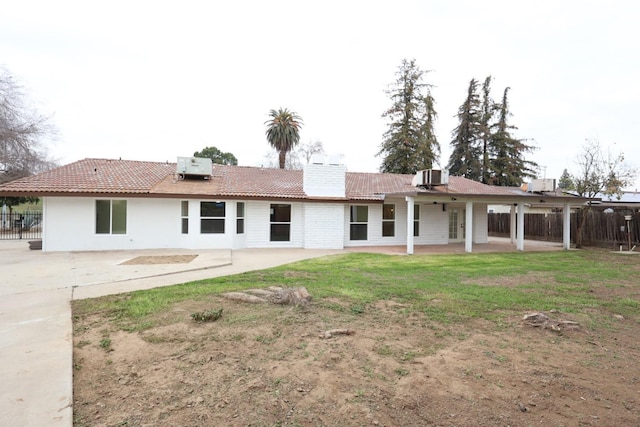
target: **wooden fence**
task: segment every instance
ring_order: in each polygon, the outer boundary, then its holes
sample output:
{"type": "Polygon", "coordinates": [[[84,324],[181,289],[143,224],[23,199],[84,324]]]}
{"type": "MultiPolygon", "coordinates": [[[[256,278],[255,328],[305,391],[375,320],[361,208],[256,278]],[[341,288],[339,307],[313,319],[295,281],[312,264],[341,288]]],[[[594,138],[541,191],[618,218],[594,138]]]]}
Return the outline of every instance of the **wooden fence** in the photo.
{"type": "MultiPolygon", "coordinates": [[[[585,226],[583,243],[587,245],[617,248],[621,245],[628,249],[629,236],[632,245],[640,245],[640,215],[636,214],[631,217],[629,234],[627,230],[627,225],[624,212],[605,213],[601,211],[592,210],[587,215],[585,226]]],[[[557,213],[537,214],[524,214],[525,238],[535,240],[562,241],[563,225],[562,212],[557,213]]],[[[510,233],[510,213],[489,213],[488,218],[489,235],[493,236],[508,237],[510,233]]],[[[575,243],[578,216],[584,213],[575,211],[571,216],[571,241],[575,243]]]]}

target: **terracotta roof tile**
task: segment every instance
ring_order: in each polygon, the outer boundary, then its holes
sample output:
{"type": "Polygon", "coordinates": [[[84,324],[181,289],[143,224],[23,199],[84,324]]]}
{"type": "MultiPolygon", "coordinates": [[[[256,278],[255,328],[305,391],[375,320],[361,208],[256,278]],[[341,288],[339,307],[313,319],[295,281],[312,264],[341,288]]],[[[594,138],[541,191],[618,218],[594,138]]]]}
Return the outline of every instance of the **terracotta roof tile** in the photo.
{"type": "Polygon", "coordinates": [[[470,195],[513,195],[513,192],[507,187],[491,186],[465,178],[464,177],[450,176],[448,186],[439,186],[433,187],[433,192],[444,193],[452,193],[470,195]]]}
{"type": "Polygon", "coordinates": [[[376,173],[352,173],[348,172],[346,176],[346,194],[347,198],[355,200],[382,200],[385,193],[402,193],[417,190],[411,184],[413,175],[388,174],[376,173]]]}
{"type": "MultiPolygon", "coordinates": [[[[303,199],[310,198],[303,192],[303,172],[299,170],[285,170],[268,168],[214,165],[211,179],[180,179],[176,174],[176,163],[168,163],[99,159],[85,159],[33,176],[13,181],[0,186],[0,194],[32,195],[63,194],[115,194],[179,196],[280,198],[303,199]]],[[[513,188],[488,186],[465,178],[450,176],[448,186],[438,186],[431,189],[416,188],[412,184],[413,175],[346,172],[346,198],[352,200],[382,201],[385,194],[450,194],[508,196],[516,195],[513,188]]]]}
{"type": "Polygon", "coordinates": [[[177,164],[101,159],[85,159],[33,176],[16,180],[0,186],[0,191],[18,191],[26,193],[116,193],[146,193],[152,185],[175,171],[177,164]]]}
{"type": "Polygon", "coordinates": [[[167,163],[98,159],[84,159],[40,174],[10,182],[0,186],[0,192],[6,194],[15,193],[40,195],[64,193],[100,194],[100,193],[183,195],[255,197],[306,198],[302,183],[302,171],[264,168],[214,165],[212,177],[208,180],[192,179],[179,180],[176,174],[176,163],[167,163]]]}
{"type": "Polygon", "coordinates": [[[286,170],[270,168],[265,168],[215,165],[214,170],[213,179],[221,179],[220,196],[268,197],[291,198],[305,198],[307,197],[303,190],[303,172],[300,170],[286,170]]]}

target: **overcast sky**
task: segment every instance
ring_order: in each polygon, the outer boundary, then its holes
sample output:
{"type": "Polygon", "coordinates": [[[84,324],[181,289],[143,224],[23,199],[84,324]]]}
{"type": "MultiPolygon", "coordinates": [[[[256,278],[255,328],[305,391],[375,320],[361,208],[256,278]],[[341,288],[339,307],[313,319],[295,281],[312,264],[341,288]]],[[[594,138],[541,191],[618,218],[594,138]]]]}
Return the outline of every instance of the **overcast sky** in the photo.
{"type": "Polygon", "coordinates": [[[418,1],[134,1],[4,1],[0,14],[0,61],[22,85],[38,110],[51,116],[60,133],[49,153],[62,164],[89,157],[160,161],[173,161],[210,145],[235,154],[240,165],[261,166],[270,149],[264,135],[269,109],[290,108],[304,119],[301,142],[320,140],[329,154],[341,153],[349,171],[377,171],[382,161],[376,155],[387,124],[380,116],[390,103],[386,93],[403,58],[415,58],[433,89],[438,115],[436,130],[442,149],[440,164],[446,166],[450,153],[451,130],[457,125],[456,112],[464,100],[469,81],[493,76],[493,98],[499,100],[505,87],[510,86],[511,123],[519,128],[514,134],[539,148],[530,158],[541,165],[540,177],[558,178],[564,168],[577,172],[575,159],[586,139],[597,139],[640,167],[640,1],[418,1]]]}

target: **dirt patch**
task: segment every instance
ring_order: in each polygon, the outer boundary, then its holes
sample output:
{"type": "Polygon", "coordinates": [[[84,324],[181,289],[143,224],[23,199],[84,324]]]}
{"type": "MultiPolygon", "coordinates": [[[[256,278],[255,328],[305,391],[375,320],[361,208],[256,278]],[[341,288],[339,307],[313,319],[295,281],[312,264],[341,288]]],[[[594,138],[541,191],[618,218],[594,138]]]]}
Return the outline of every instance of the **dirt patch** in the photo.
{"type": "Polygon", "coordinates": [[[195,259],[199,255],[195,254],[196,255],[173,255],[151,256],[142,256],[136,257],[121,263],[120,265],[145,265],[168,264],[182,264],[189,263],[195,259]]]}
{"type": "Polygon", "coordinates": [[[613,315],[603,333],[593,333],[586,325],[586,319],[558,313],[563,319],[579,321],[582,327],[558,333],[552,330],[525,326],[519,313],[500,324],[478,320],[462,325],[433,324],[422,315],[392,301],[382,301],[356,309],[330,301],[317,302],[302,308],[249,304],[212,297],[178,304],[153,319],[158,326],[141,332],[125,332],[114,328],[112,321],[98,314],[74,319],[74,425],[79,426],[172,426],[181,425],[204,426],[527,426],[531,425],[568,426],[638,425],[640,421],[640,347],[637,342],[640,323],[613,315]],[[191,313],[224,306],[224,315],[214,323],[192,322],[191,313]],[[356,333],[323,340],[322,331],[347,327],[356,333]]]}

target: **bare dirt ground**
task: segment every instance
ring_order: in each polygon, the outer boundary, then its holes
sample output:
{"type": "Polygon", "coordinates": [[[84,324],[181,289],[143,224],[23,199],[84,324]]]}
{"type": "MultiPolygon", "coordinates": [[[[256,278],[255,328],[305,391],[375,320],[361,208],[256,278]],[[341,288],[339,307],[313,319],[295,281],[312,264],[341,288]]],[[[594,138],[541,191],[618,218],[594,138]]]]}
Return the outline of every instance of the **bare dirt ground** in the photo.
{"type": "Polygon", "coordinates": [[[198,256],[196,255],[170,255],[162,256],[155,255],[151,256],[139,256],[121,263],[121,265],[143,265],[166,264],[178,264],[189,263],[198,256]]]}
{"type": "Polygon", "coordinates": [[[522,314],[509,316],[503,324],[480,320],[465,324],[436,324],[392,301],[381,301],[358,311],[342,305],[341,301],[324,301],[302,308],[271,305],[254,305],[213,297],[205,301],[179,303],[156,318],[158,326],[139,332],[122,332],[100,313],[74,319],[74,425],[79,426],[534,426],[617,426],[640,425],[640,323],[611,313],[611,318],[594,329],[589,327],[589,316],[574,317],[561,313],[546,313],[554,319],[576,321],[580,327],[559,332],[523,325],[522,314]],[[223,317],[214,323],[196,323],[191,318],[191,313],[224,306],[223,317]],[[321,338],[324,330],[349,327],[355,334],[321,338]]]}

